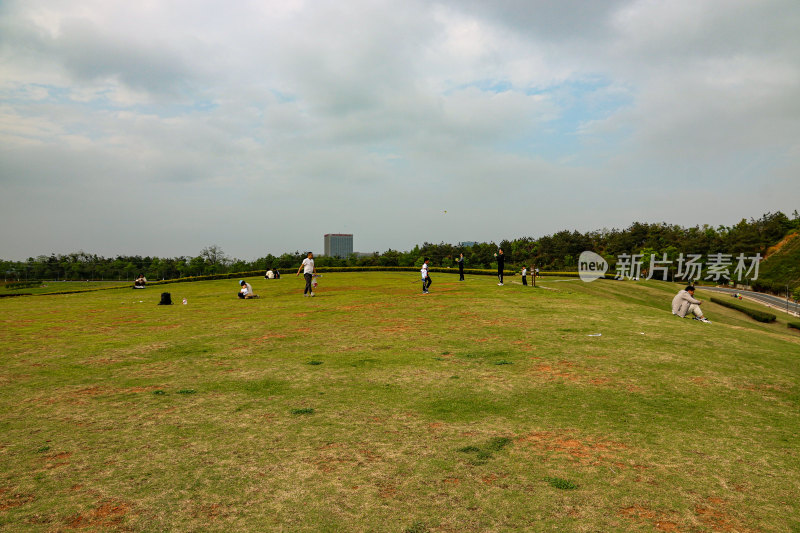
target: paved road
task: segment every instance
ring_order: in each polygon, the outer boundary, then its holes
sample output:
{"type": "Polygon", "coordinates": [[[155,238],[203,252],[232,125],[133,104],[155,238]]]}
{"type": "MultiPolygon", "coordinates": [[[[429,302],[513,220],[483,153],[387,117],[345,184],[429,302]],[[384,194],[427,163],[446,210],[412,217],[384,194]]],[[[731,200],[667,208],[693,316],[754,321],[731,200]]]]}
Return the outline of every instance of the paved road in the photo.
{"type": "MultiPolygon", "coordinates": [[[[751,291],[717,287],[710,287],[698,286],[698,290],[706,290],[728,294],[739,293],[745,298],[749,299],[778,310],[786,311],[787,307],[787,303],[786,298],[782,298],[767,294],[751,291]]],[[[789,308],[790,313],[796,316],[800,307],[795,301],[790,301],[789,308]]]]}

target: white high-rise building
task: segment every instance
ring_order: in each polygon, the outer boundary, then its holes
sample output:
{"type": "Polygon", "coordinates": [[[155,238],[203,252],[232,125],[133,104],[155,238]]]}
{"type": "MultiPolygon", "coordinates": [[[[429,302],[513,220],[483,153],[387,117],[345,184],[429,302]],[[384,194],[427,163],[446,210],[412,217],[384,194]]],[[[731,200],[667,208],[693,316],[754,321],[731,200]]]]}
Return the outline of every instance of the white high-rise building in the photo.
{"type": "Polygon", "coordinates": [[[327,256],[341,258],[348,258],[353,252],[353,234],[324,234],[324,255],[327,256]]]}

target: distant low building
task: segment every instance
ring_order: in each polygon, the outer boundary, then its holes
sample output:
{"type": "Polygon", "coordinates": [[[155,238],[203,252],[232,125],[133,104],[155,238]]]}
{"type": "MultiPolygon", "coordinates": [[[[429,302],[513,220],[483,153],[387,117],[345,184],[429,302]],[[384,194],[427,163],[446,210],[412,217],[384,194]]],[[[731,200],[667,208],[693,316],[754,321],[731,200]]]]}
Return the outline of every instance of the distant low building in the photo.
{"type": "Polygon", "coordinates": [[[348,258],[353,252],[353,234],[324,234],[324,255],[329,257],[348,258]]]}
{"type": "Polygon", "coordinates": [[[479,244],[475,241],[462,241],[464,242],[459,242],[458,245],[460,247],[471,247],[477,244],[479,244]]]}

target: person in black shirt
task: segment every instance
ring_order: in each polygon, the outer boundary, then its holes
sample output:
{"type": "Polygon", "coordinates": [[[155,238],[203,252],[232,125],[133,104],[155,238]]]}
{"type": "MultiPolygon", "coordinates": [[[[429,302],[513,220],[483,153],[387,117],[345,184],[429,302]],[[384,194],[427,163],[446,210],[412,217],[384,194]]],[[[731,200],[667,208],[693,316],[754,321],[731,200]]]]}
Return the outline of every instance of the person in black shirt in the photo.
{"type": "Polygon", "coordinates": [[[496,254],[494,254],[497,262],[498,272],[499,286],[503,286],[503,278],[504,262],[505,258],[501,247],[496,254]]]}

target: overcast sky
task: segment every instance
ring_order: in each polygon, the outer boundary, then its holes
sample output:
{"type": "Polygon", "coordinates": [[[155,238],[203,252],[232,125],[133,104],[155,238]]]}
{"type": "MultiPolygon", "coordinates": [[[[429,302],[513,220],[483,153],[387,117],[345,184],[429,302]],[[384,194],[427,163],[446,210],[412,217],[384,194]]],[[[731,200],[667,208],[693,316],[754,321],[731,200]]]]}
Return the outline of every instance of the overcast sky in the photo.
{"type": "Polygon", "coordinates": [[[727,225],[771,211],[800,209],[800,4],[797,0],[543,1],[382,1],[44,0],[2,0],[0,10],[0,258],[11,259],[82,250],[96,254],[197,255],[203,247],[217,243],[228,255],[247,259],[290,251],[322,251],[324,233],[353,233],[357,251],[406,250],[422,242],[492,241],[571,230],[627,227],[632,221],[727,225]]]}

